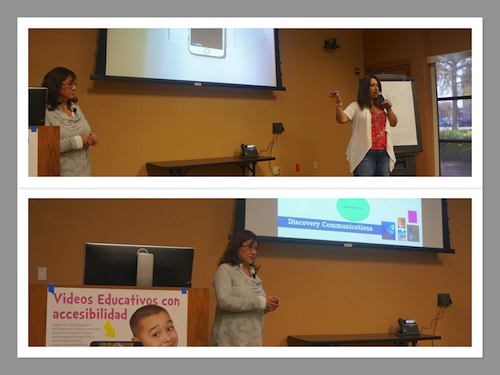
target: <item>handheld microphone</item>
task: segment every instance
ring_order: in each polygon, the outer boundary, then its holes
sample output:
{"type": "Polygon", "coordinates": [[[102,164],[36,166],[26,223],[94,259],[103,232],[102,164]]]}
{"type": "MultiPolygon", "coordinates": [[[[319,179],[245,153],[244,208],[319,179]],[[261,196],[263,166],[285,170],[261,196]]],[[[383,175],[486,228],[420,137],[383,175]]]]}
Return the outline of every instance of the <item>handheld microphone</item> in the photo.
{"type": "MultiPolygon", "coordinates": [[[[377,92],[377,94],[379,98],[381,103],[385,100],[382,94],[380,93],[382,92],[377,92]]],[[[385,107],[387,109],[389,109],[390,108],[388,104],[386,102],[385,107]]]]}

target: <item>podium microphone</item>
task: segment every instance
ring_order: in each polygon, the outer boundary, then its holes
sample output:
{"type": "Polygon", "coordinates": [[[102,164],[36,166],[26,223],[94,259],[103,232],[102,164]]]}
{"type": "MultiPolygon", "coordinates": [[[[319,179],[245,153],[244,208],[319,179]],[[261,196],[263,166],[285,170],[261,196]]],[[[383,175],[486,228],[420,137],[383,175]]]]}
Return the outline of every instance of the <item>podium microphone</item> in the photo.
{"type": "MultiPolygon", "coordinates": [[[[381,103],[385,100],[382,94],[380,93],[382,92],[377,92],[377,94],[381,102],[381,103]]],[[[385,107],[387,109],[389,109],[390,108],[388,104],[386,102],[385,107]]]]}

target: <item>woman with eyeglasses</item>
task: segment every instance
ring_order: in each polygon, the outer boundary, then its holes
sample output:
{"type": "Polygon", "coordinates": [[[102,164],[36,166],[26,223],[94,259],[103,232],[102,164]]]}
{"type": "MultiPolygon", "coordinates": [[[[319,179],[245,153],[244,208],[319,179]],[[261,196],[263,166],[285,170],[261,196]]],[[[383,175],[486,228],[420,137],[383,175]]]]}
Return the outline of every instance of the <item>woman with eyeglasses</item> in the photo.
{"type": "Polygon", "coordinates": [[[211,335],[211,346],[262,346],[264,319],[264,314],[274,311],[281,305],[278,297],[267,296],[262,287],[262,281],[257,275],[258,267],[254,265],[258,250],[259,239],[252,231],[244,230],[234,234],[230,240],[226,250],[220,259],[213,283],[217,302],[216,312],[211,335]]]}
{"type": "Polygon", "coordinates": [[[83,113],[77,104],[76,89],[76,77],[75,73],[68,69],[61,67],[57,67],[46,74],[42,83],[42,87],[48,88],[47,108],[45,122],[46,126],[60,126],[60,176],[91,176],[91,172],[89,152],[89,147],[98,145],[98,140],[96,135],[92,133],[89,125],[83,113]]]}

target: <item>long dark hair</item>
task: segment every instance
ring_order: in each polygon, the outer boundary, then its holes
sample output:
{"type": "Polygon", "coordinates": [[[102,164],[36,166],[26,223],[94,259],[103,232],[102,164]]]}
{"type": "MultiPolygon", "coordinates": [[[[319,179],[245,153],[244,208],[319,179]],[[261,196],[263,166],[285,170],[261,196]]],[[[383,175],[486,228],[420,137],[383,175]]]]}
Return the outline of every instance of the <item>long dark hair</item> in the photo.
{"type": "MultiPolygon", "coordinates": [[[[57,67],[48,72],[45,76],[41,85],[43,87],[48,87],[47,108],[49,111],[53,111],[62,103],[59,99],[60,90],[63,82],[70,76],[74,82],[76,79],[75,73],[68,69],[63,67],[57,67]]],[[[76,97],[67,102],[68,109],[71,109],[71,102],[76,103],[78,99],[76,97]]]]}
{"type": "Polygon", "coordinates": [[[360,82],[358,93],[358,97],[357,101],[361,109],[362,108],[371,108],[372,104],[378,108],[384,110],[379,100],[374,100],[373,104],[370,96],[370,87],[372,78],[376,80],[378,84],[379,91],[382,91],[380,79],[373,75],[368,76],[364,76],[360,82]]]}
{"type": "MultiPolygon", "coordinates": [[[[238,256],[238,251],[243,244],[249,240],[252,240],[252,243],[255,242],[259,245],[259,240],[257,236],[252,231],[248,230],[243,230],[238,232],[237,232],[231,237],[227,247],[224,253],[218,262],[218,266],[224,263],[228,263],[232,265],[237,265],[241,263],[238,256]]],[[[252,264],[256,271],[260,268],[252,264]]]]}

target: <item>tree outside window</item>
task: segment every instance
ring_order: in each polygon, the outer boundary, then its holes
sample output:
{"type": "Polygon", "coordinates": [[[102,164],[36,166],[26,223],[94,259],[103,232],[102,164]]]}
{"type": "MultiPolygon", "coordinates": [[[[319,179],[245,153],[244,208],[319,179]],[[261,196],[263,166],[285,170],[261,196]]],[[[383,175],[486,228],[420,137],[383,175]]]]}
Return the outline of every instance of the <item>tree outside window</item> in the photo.
{"type": "Polygon", "coordinates": [[[469,57],[445,60],[441,55],[435,65],[437,108],[438,121],[440,176],[471,176],[471,166],[472,116],[471,112],[472,104],[472,59],[469,52],[469,57]]]}

